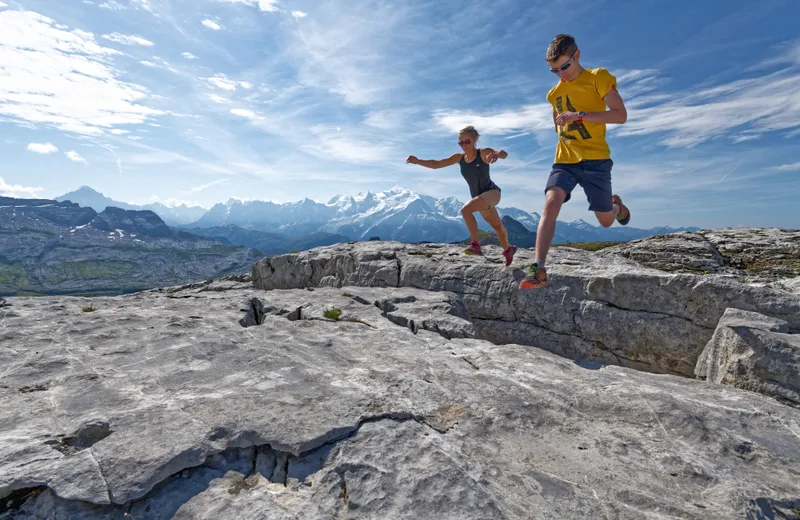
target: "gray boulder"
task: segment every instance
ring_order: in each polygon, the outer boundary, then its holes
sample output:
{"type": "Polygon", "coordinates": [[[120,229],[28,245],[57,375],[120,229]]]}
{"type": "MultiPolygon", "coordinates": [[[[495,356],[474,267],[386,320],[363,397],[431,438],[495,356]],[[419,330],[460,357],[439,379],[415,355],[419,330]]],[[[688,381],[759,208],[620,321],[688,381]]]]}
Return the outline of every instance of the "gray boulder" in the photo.
{"type": "Polygon", "coordinates": [[[714,383],[722,383],[770,395],[800,406],[800,335],[791,335],[788,322],[759,314],[735,309],[727,309],[714,334],[704,350],[697,364],[696,376],[714,383]]]}

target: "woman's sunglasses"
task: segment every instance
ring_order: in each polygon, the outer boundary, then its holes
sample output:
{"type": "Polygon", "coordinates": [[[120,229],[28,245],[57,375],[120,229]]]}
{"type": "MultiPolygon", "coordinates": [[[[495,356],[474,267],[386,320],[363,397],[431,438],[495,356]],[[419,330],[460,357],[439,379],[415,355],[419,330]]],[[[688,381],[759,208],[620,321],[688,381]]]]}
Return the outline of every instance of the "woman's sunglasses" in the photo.
{"type": "Polygon", "coordinates": [[[575,52],[573,54],[569,60],[561,66],[557,68],[550,68],[551,72],[556,74],[563,71],[567,70],[570,67],[575,56],[575,52]]]}
{"type": "Polygon", "coordinates": [[[473,142],[469,139],[462,141],[458,141],[458,145],[461,146],[466,146],[471,144],[473,142]]]}

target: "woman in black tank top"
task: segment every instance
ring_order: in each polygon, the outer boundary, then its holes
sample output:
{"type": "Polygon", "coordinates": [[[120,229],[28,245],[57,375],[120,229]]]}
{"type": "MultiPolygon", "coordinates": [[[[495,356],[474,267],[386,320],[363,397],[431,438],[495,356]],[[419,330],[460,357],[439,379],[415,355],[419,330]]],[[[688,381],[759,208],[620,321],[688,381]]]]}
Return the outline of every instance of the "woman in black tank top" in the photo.
{"type": "Polygon", "coordinates": [[[490,178],[490,165],[500,159],[505,159],[508,155],[504,150],[496,151],[490,148],[476,149],[479,134],[474,127],[469,126],[460,131],[458,144],[463,151],[443,160],[421,160],[412,155],[408,157],[407,163],[419,165],[434,169],[460,164],[461,173],[470,188],[471,200],[463,206],[461,212],[470,234],[471,244],[465,251],[466,254],[481,255],[482,251],[478,241],[478,228],[474,213],[479,212],[495,231],[503,247],[503,254],[507,265],[511,264],[516,248],[508,242],[508,235],[496,208],[501,196],[501,190],[490,178]]]}

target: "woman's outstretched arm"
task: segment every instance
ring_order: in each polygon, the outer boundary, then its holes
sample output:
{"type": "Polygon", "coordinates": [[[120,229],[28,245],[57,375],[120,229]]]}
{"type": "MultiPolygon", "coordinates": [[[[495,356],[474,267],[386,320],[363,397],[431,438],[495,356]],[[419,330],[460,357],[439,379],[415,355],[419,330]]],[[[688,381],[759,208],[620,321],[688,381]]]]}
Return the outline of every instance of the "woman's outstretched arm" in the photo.
{"type": "Polygon", "coordinates": [[[440,160],[421,160],[412,155],[408,157],[406,162],[409,164],[415,164],[434,169],[438,169],[457,164],[462,159],[462,154],[457,153],[448,158],[440,160]]]}

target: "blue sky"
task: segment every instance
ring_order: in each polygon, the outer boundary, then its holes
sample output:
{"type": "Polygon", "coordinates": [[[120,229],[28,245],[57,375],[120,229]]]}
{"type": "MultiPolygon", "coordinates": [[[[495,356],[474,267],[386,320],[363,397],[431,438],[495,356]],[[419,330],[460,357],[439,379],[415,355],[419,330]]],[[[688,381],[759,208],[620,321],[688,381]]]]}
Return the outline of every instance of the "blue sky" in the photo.
{"type": "MultiPolygon", "coordinates": [[[[615,189],[632,209],[637,228],[663,225],[800,227],[800,38],[797,31],[800,8],[798,0],[594,2],[517,0],[474,1],[292,0],[0,0],[0,194],[51,198],[86,184],[117,200],[137,203],[186,201],[208,207],[229,198],[292,201],[305,197],[325,201],[338,193],[385,190],[397,185],[431,196],[467,198],[468,190],[456,167],[435,171],[404,164],[407,155],[436,160],[458,151],[456,129],[473,123],[482,133],[481,145],[508,150],[510,158],[492,168],[493,179],[505,190],[502,204],[539,212],[556,142],[545,94],[555,81],[542,59],[549,41],[561,31],[577,37],[584,66],[604,66],[618,77],[618,87],[629,108],[629,123],[610,131],[615,189]]],[[[562,212],[562,219],[590,218],[584,197],[579,193],[562,212]]]]}

